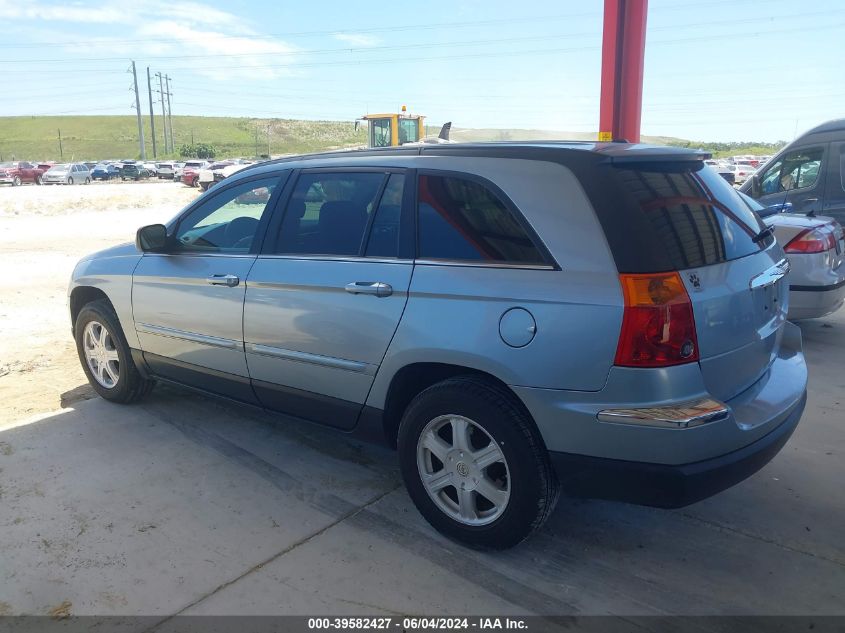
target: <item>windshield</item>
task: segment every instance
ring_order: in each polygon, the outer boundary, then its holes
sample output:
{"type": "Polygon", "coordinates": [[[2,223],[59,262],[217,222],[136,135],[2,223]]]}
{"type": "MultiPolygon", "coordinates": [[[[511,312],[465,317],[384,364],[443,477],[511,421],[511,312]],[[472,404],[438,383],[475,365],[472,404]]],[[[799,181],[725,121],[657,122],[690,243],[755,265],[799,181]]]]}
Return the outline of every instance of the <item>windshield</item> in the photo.
{"type": "Polygon", "coordinates": [[[54,171],[58,172],[63,171],[67,171],[69,167],[69,165],[65,164],[58,164],[51,167],[49,171],[54,171]]]}

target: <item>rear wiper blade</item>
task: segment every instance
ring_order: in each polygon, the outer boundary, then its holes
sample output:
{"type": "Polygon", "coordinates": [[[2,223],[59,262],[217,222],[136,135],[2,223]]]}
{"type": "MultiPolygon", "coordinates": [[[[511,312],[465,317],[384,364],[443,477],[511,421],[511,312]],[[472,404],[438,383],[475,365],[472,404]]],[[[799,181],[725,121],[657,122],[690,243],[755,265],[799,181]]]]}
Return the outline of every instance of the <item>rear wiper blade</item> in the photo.
{"type": "Polygon", "coordinates": [[[767,237],[773,233],[775,229],[773,225],[770,225],[763,229],[755,235],[752,239],[753,243],[758,243],[762,241],[767,237]]]}

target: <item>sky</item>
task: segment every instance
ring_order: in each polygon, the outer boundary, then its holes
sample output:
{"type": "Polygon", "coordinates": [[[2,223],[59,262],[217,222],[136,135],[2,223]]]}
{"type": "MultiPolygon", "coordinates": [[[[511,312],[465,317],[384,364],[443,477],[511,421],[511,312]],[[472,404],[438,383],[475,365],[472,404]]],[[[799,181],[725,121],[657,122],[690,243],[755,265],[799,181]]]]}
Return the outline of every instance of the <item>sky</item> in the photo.
{"type": "MultiPolygon", "coordinates": [[[[350,120],[369,112],[395,111],[403,104],[435,126],[449,120],[457,127],[538,129],[588,133],[598,129],[603,8],[602,0],[428,0],[424,2],[276,1],[205,2],[173,0],[114,2],[99,0],[0,0],[0,116],[64,114],[134,114],[130,62],[136,61],[143,114],[149,114],[146,68],[171,76],[172,114],[350,120]]],[[[707,141],[784,141],[825,120],[845,116],[845,4],[839,0],[816,0],[808,5],[790,0],[651,0],[649,6],[643,93],[642,133],[707,141]]]]}

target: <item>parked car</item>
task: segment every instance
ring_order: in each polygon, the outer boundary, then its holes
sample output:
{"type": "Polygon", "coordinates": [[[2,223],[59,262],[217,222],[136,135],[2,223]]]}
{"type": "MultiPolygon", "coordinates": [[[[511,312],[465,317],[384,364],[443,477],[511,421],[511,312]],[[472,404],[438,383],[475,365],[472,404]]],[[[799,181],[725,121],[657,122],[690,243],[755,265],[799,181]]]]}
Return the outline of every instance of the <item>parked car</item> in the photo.
{"type": "Polygon", "coordinates": [[[123,163],[120,169],[120,176],[122,181],[131,180],[137,181],[141,179],[145,179],[151,177],[149,170],[140,163],[123,163]]]}
{"type": "Polygon", "coordinates": [[[754,167],[749,164],[736,163],[729,166],[730,171],[733,173],[735,184],[740,185],[750,178],[756,171],[754,167]]]}
{"type": "Polygon", "coordinates": [[[213,163],[204,168],[198,170],[198,185],[202,191],[205,191],[216,183],[215,172],[231,166],[235,164],[235,160],[221,160],[213,163]]]}
{"type": "Polygon", "coordinates": [[[91,180],[90,172],[84,164],[78,163],[69,163],[67,164],[57,164],[52,167],[42,175],[42,184],[48,185],[57,184],[66,184],[71,185],[78,184],[90,184],[91,180]]]}
{"type": "Polygon", "coordinates": [[[181,181],[185,184],[192,187],[197,187],[199,183],[199,172],[208,167],[209,163],[208,161],[200,160],[194,161],[186,161],[182,170],[181,181]]]}
{"type": "Polygon", "coordinates": [[[136,241],[85,257],[75,268],[69,287],[70,316],[82,367],[95,391],[108,400],[127,404],[148,394],[159,377],[397,446],[402,476],[414,504],[431,524],[449,536],[480,546],[511,547],[547,519],[559,491],[674,508],[707,497],[749,476],[778,453],[797,425],[805,405],[807,373],[799,328],[787,321],[787,263],[782,249],[732,187],[702,163],[707,155],[693,150],[616,143],[576,144],[547,142],[423,145],[412,155],[401,149],[350,151],[279,160],[247,167],[193,202],[168,223],[139,228],[136,241]]]}
{"type": "Polygon", "coordinates": [[[790,264],[789,283],[790,295],[789,299],[788,318],[794,320],[823,317],[839,309],[845,301],[845,237],[842,226],[832,218],[782,212],[783,206],[779,204],[766,208],[750,197],[741,193],[747,204],[762,217],[767,225],[772,227],[777,240],[782,246],[790,264]]]}
{"type": "Polygon", "coordinates": [[[709,159],[704,162],[711,167],[717,173],[731,185],[735,185],[735,173],[726,164],[710,159],[709,159]]]}
{"type": "Polygon", "coordinates": [[[173,173],[172,180],[181,182],[182,174],[183,170],[185,166],[185,162],[173,162],[173,173]]]}
{"type": "Polygon", "coordinates": [[[19,186],[24,183],[42,184],[42,178],[44,173],[49,169],[50,165],[40,164],[33,164],[26,161],[0,162],[0,184],[6,183],[15,186],[19,186]]]}
{"type": "Polygon", "coordinates": [[[91,176],[92,180],[101,180],[106,181],[120,177],[120,170],[115,164],[110,164],[98,163],[91,172],[91,176]]]}
{"type": "Polygon", "coordinates": [[[89,172],[93,170],[96,166],[98,163],[90,161],[85,161],[80,164],[83,164],[89,171],[89,172]]]}
{"type": "Polygon", "coordinates": [[[156,163],[155,166],[156,170],[156,174],[159,179],[173,179],[174,175],[174,163],[170,162],[164,162],[160,163],[156,163]]]}
{"type": "Polygon", "coordinates": [[[765,207],[789,201],[795,213],[820,214],[834,218],[841,225],[845,225],[845,188],[843,184],[843,171],[845,164],[845,118],[822,124],[801,135],[769,160],[756,176],[745,183],[740,190],[754,198],[765,207]]]}
{"type": "Polygon", "coordinates": [[[144,162],[140,164],[147,170],[150,177],[157,177],[157,168],[156,163],[152,162],[144,162]]]}

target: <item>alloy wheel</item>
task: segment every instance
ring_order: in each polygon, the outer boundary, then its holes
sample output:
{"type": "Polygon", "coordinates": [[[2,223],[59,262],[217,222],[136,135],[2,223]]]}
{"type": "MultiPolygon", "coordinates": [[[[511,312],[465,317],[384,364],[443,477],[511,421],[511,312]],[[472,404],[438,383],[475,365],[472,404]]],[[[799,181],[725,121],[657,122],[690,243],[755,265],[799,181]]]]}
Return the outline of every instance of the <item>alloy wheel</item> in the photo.
{"type": "Polygon", "coordinates": [[[102,387],[109,389],[116,387],[119,377],[119,356],[113,338],[104,325],[96,321],[90,321],[85,327],[83,334],[83,345],[84,355],[89,369],[93,377],[102,387]]]}
{"type": "Polygon", "coordinates": [[[481,526],[491,523],[500,517],[507,507],[510,497],[511,486],[510,475],[506,459],[499,445],[479,423],[460,415],[444,415],[433,419],[424,428],[417,440],[417,467],[423,485],[431,499],[441,511],[454,520],[466,525],[481,526]]]}

